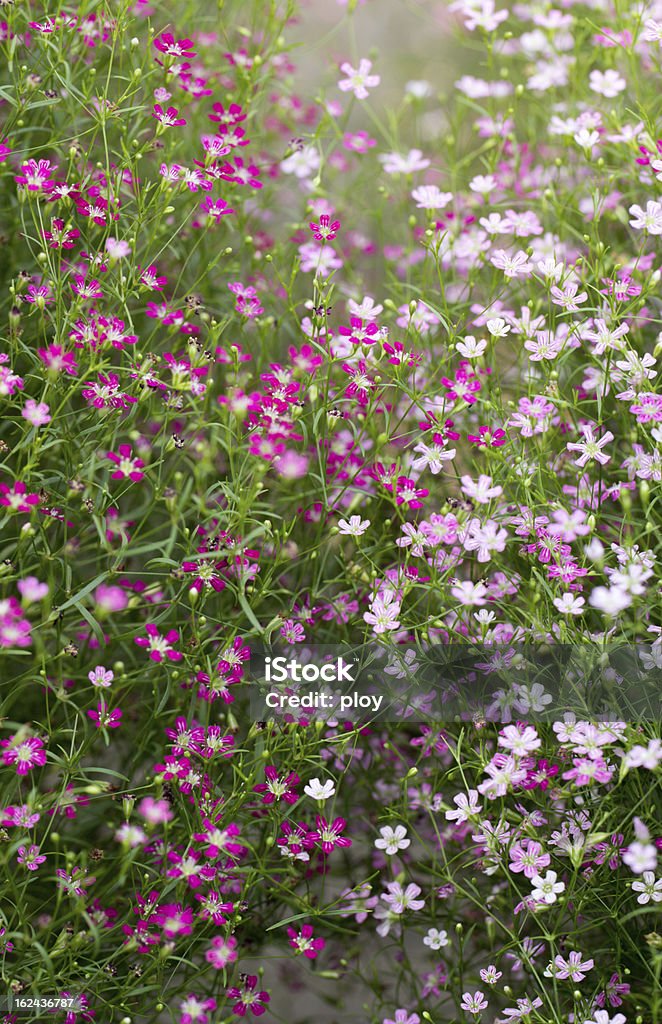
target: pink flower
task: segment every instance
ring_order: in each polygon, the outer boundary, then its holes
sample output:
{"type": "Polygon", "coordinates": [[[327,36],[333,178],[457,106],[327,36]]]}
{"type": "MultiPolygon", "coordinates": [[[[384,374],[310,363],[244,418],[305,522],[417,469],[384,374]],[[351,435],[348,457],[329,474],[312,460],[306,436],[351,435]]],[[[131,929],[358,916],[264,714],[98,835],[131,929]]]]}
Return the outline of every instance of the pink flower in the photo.
{"type": "Polygon", "coordinates": [[[38,870],[39,866],[46,861],[46,856],[40,854],[39,846],[31,845],[30,847],[20,846],[18,850],[17,862],[26,867],[29,871],[34,871],[38,870]]]}
{"type": "Polygon", "coordinates": [[[43,402],[37,402],[33,399],[27,399],[24,407],[21,412],[22,416],[35,427],[39,427],[48,424],[51,420],[49,405],[43,402]]]}
{"type": "Polygon", "coordinates": [[[405,888],[398,882],[391,882],[387,884],[387,892],[382,894],[381,898],[389,907],[392,913],[399,915],[403,914],[407,910],[418,911],[424,907],[425,901],[417,898],[421,892],[420,886],[410,882],[405,888]]]}
{"type": "Polygon", "coordinates": [[[515,278],[523,276],[528,277],[533,271],[533,265],[530,263],[526,253],[520,249],[516,254],[512,255],[502,249],[495,251],[491,259],[491,263],[497,268],[503,270],[505,278],[515,278]]]}
{"type": "Polygon", "coordinates": [[[112,670],[107,670],[104,666],[98,665],[93,670],[88,673],[88,678],[93,686],[106,688],[110,687],[114,679],[114,674],[112,670]]]}
{"type": "Polygon", "coordinates": [[[97,611],[102,614],[106,614],[123,611],[129,605],[129,596],[125,590],[121,587],[105,584],[100,584],[94,592],[94,598],[97,611]]]}
{"type": "Polygon", "coordinates": [[[367,132],[363,131],[359,131],[355,133],[346,133],[343,137],[343,145],[345,149],[361,154],[365,153],[371,148],[375,147],[378,144],[376,140],[368,136],[367,132]]]}
{"type": "Polygon", "coordinates": [[[475,1016],[479,1015],[488,1007],[488,1003],[482,992],[478,991],[472,993],[468,992],[464,992],[460,1006],[464,1011],[475,1016]]]}
{"type": "Polygon", "coordinates": [[[589,460],[594,460],[605,466],[612,458],[602,451],[605,445],[614,439],[614,434],[609,430],[598,440],[595,435],[592,426],[583,423],[580,428],[585,440],[581,441],[566,444],[566,450],[581,452],[579,459],[575,460],[575,465],[583,468],[589,460]]]}
{"type": "Polygon", "coordinates": [[[183,908],[181,904],[162,904],[152,916],[152,920],[162,928],[164,936],[171,938],[192,934],[193,909],[189,907],[183,908]]]}
{"type": "Polygon", "coordinates": [[[291,619],[286,619],[283,623],[279,631],[280,635],[289,643],[293,644],[305,641],[305,631],[302,625],[291,619]]]}
{"type": "Polygon", "coordinates": [[[390,1019],[388,1018],[384,1019],[383,1024],[420,1024],[420,1017],[415,1013],[410,1014],[406,1009],[396,1009],[395,1012],[394,1019],[390,1019]]]}
{"type": "Polygon", "coordinates": [[[351,90],[357,99],[364,99],[368,97],[368,89],[376,87],[380,84],[380,76],[370,74],[372,66],[372,62],[365,58],[361,58],[358,69],[354,69],[350,64],[346,62],[341,65],[340,69],[347,77],[338,81],[338,88],[345,92],[351,90]]]}
{"type": "Polygon", "coordinates": [[[205,952],[205,960],[209,963],[217,970],[221,970],[237,960],[237,939],[232,935],[226,938],[217,935],[212,938],[211,945],[205,952]]]}
{"type": "Polygon", "coordinates": [[[662,234],[662,203],[650,199],[647,203],[645,212],[637,203],[629,207],[629,212],[631,216],[630,225],[634,228],[640,230],[645,230],[652,235],[658,235],[662,234]]]}
{"type": "Polygon", "coordinates": [[[379,594],[371,602],[370,611],[364,613],[363,618],[366,623],[373,626],[374,633],[378,635],[400,628],[398,617],[400,613],[401,605],[395,598],[395,594],[390,590],[386,590],[379,594]]]}

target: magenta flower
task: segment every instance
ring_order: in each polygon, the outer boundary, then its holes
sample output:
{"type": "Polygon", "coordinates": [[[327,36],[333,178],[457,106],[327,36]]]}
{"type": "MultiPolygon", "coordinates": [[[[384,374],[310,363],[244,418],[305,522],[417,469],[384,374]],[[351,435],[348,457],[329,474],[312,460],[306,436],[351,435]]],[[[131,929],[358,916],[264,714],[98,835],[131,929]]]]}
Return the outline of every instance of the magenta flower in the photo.
{"type": "Polygon", "coordinates": [[[136,637],[134,641],[137,645],[149,650],[149,658],[156,662],[161,662],[166,658],[177,663],[184,656],[171,645],[180,641],[179,632],[175,629],[170,630],[167,634],[162,635],[154,624],[148,624],[144,627],[148,637],[136,637]]]}
{"type": "Polygon", "coordinates": [[[225,587],[225,583],[219,573],[226,568],[225,563],[221,562],[215,562],[201,559],[200,561],[186,561],[182,563],[182,570],[187,573],[194,573],[195,577],[191,584],[191,588],[200,592],[205,589],[212,589],[217,592],[222,591],[225,587]]]}
{"type": "Polygon", "coordinates": [[[40,358],[49,371],[53,371],[57,373],[63,372],[75,377],[78,365],[74,358],[73,353],[66,353],[61,345],[52,344],[45,348],[39,348],[37,351],[40,358]]]}
{"type": "Polygon", "coordinates": [[[227,215],[234,214],[235,210],[228,205],[224,200],[220,199],[214,200],[207,196],[202,201],[199,208],[209,221],[213,221],[217,224],[221,222],[222,217],[227,215]]]}
{"type": "Polygon", "coordinates": [[[11,737],[0,742],[0,746],[3,750],[2,758],[5,765],[15,765],[17,774],[25,775],[33,768],[43,766],[46,761],[46,751],[44,747],[44,741],[38,737],[29,737],[21,740],[16,737],[11,737]]]}
{"type": "Polygon", "coordinates": [[[110,712],[102,699],[97,705],[97,710],[87,710],[87,715],[94,723],[97,728],[117,728],[121,725],[122,711],[117,709],[110,712]]]}
{"type": "Polygon", "coordinates": [[[340,326],[338,329],[341,336],[348,337],[352,343],[357,344],[371,345],[376,341],[379,333],[379,329],[377,324],[373,322],[364,323],[362,319],[357,317],[352,317],[350,320],[350,327],[340,326]]]}
{"type": "Polygon", "coordinates": [[[262,1015],[266,1009],[266,1005],[271,1000],[268,992],[257,990],[258,977],[252,975],[242,976],[241,987],[233,986],[226,991],[227,998],[237,1000],[232,1007],[234,1013],[242,1017],[248,1012],[258,1016],[262,1015]]]}
{"type": "Polygon", "coordinates": [[[397,478],[396,489],[396,504],[399,506],[405,504],[410,508],[414,509],[422,507],[423,503],[421,499],[429,495],[429,490],[422,488],[416,488],[414,480],[401,476],[397,478]]]}
{"type": "Polygon", "coordinates": [[[165,112],[160,104],[155,104],[152,115],[163,127],[182,126],[187,124],[186,120],[178,116],[178,110],[174,107],[168,107],[165,112]]]}
{"type": "Polygon", "coordinates": [[[20,166],[21,175],[14,176],[16,183],[26,188],[30,191],[39,191],[47,193],[51,191],[54,186],[54,182],[50,180],[52,175],[57,171],[57,166],[50,163],[50,160],[39,160],[31,159],[20,166]]]}
{"type": "Polygon", "coordinates": [[[134,483],[144,478],[142,468],[145,464],[143,460],[132,455],[132,450],[130,445],[126,444],[119,445],[118,453],[108,452],[106,456],[117,468],[111,475],[111,479],[131,479],[134,483]]]}
{"type": "Polygon", "coordinates": [[[196,56],[196,51],[190,48],[194,45],[191,39],[176,39],[170,32],[162,32],[159,36],[155,37],[153,44],[156,49],[168,56],[179,58],[184,57],[191,58],[196,56]]]}
{"type": "Polygon", "coordinates": [[[336,220],[331,223],[329,215],[324,214],[319,217],[319,223],[311,222],[309,225],[315,239],[319,241],[331,241],[335,238],[340,227],[340,221],[336,220]]]}
{"type": "Polygon", "coordinates": [[[341,834],[346,827],[347,823],[343,818],[337,817],[332,823],[328,823],[324,817],[318,815],[316,819],[317,832],[320,834],[317,843],[325,854],[331,853],[335,847],[346,848],[352,846],[352,841],[341,834]]]}
{"type": "Polygon", "coordinates": [[[29,493],[26,484],[21,481],[18,481],[11,486],[4,483],[0,483],[0,505],[7,507],[12,511],[25,513],[30,512],[33,508],[41,503],[41,497],[36,493],[29,493]]]}
{"type": "Polygon", "coordinates": [[[227,181],[243,185],[247,185],[255,189],[262,189],[263,183],[259,180],[260,170],[255,164],[249,164],[245,165],[242,158],[236,157],[233,162],[227,162],[215,171],[217,177],[227,181]]]}
{"type": "Polygon", "coordinates": [[[114,373],[109,372],[107,376],[99,372],[98,382],[87,382],[81,393],[91,407],[99,409],[109,408],[118,410],[127,408],[137,402],[137,398],[129,395],[121,390],[119,377],[114,373]]]}
{"type": "Polygon", "coordinates": [[[192,934],[193,909],[189,907],[183,908],[181,904],[162,904],[152,916],[152,920],[161,927],[165,937],[172,938],[192,934]]]}
{"type": "Polygon", "coordinates": [[[283,800],[289,804],[297,803],[298,795],[295,787],[300,783],[300,777],[293,771],[281,779],[276,768],[272,765],[265,768],[266,782],[255,785],[252,791],[264,794],[261,803],[269,805],[277,801],[283,800]]]}
{"type": "Polygon", "coordinates": [[[289,937],[289,945],[296,950],[297,954],[302,954],[308,959],[315,959],[320,951],[324,948],[326,944],[324,939],[319,937],[315,938],[313,934],[313,928],[310,924],[305,924],[298,930],[290,927],[286,930],[289,937]]]}
{"type": "Polygon", "coordinates": [[[43,236],[48,242],[50,247],[56,249],[69,249],[73,248],[75,239],[80,236],[80,232],[77,228],[66,225],[64,221],[60,218],[53,218],[51,221],[51,231],[43,230],[43,236]]]}
{"type": "Polygon", "coordinates": [[[478,434],[468,434],[468,440],[480,447],[502,447],[506,442],[506,434],[504,429],[500,428],[493,430],[486,426],[481,426],[478,431],[478,434]]]}

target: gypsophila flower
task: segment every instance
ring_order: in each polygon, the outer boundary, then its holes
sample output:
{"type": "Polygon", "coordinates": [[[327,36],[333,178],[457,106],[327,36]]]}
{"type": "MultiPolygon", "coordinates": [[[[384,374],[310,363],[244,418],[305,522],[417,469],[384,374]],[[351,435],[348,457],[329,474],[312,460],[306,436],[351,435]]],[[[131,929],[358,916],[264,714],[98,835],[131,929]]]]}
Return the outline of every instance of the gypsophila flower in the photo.
{"type": "Polygon", "coordinates": [[[370,60],[364,58],[360,60],[358,69],[353,68],[350,64],[346,62],[341,65],[340,69],[346,77],[338,82],[338,87],[343,91],[352,91],[357,99],[366,99],[368,96],[368,90],[379,85],[380,81],[380,76],[370,74],[372,63],[370,60]]]}
{"type": "Polygon", "coordinates": [[[351,516],[349,521],[342,519],[338,521],[338,530],[342,535],[357,537],[361,536],[371,525],[370,520],[362,520],[360,516],[351,516]]]}
{"type": "Polygon", "coordinates": [[[435,951],[449,944],[448,936],[446,931],[434,928],[430,928],[423,939],[423,944],[435,951]]]}
{"type": "Polygon", "coordinates": [[[401,850],[407,849],[411,845],[411,841],[407,836],[407,830],[403,825],[398,825],[394,828],[391,826],[385,826],[380,828],[380,838],[376,839],[374,844],[377,849],[383,850],[387,856],[392,856],[396,854],[401,850]]]}

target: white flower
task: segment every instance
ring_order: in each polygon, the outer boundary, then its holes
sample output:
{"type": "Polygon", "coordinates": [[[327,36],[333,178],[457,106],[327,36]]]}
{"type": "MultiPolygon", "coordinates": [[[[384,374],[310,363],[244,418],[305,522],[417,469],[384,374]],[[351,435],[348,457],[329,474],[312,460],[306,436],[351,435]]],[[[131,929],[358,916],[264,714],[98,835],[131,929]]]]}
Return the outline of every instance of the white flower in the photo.
{"type": "Polygon", "coordinates": [[[449,192],[441,192],[437,186],[429,185],[425,186],[420,186],[412,191],[411,195],[417,204],[417,208],[432,210],[439,209],[444,209],[453,198],[453,194],[449,192]]]}
{"type": "Polygon", "coordinates": [[[383,310],[383,306],[375,303],[374,299],[370,296],[365,296],[361,302],[359,303],[352,299],[348,299],[348,308],[349,312],[352,316],[371,321],[375,319],[383,310]]]}
{"type": "Polygon", "coordinates": [[[456,821],[461,824],[469,820],[470,817],[478,816],[482,810],[482,806],[478,799],[478,792],[475,790],[469,790],[467,794],[460,793],[453,797],[453,800],[456,805],[456,809],[445,811],[445,818],[450,821],[456,821]]]}
{"type": "Polygon", "coordinates": [[[431,84],[424,80],[411,80],[406,83],[404,88],[406,93],[420,99],[430,97],[433,93],[433,89],[431,84]]]}
{"type": "Polygon", "coordinates": [[[645,212],[637,203],[633,205],[629,208],[629,212],[633,219],[629,222],[632,227],[639,230],[643,229],[647,230],[649,234],[656,235],[662,234],[662,203],[650,199],[647,203],[645,212]]]}
{"type": "Polygon", "coordinates": [[[423,944],[433,950],[437,950],[449,944],[448,933],[444,930],[440,931],[435,928],[430,928],[423,940],[423,944]]]}
{"type": "Polygon", "coordinates": [[[410,846],[411,840],[407,836],[407,829],[401,825],[397,825],[395,829],[390,826],[385,826],[380,829],[381,838],[377,839],[374,844],[376,848],[384,851],[386,855],[391,856],[397,854],[399,850],[405,849],[410,846]]]}
{"type": "Polygon", "coordinates": [[[574,134],[574,140],[582,149],[590,150],[600,142],[600,136],[598,132],[594,130],[590,131],[586,128],[582,128],[574,134]]]}
{"type": "Polygon", "coordinates": [[[436,475],[442,470],[444,461],[452,460],[455,457],[456,449],[449,449],[445,447],[447,441],[443,440],[440,442],[434,442],[428,445],[424,442],[419,442],[412,450],[418,454],[418,458],[414,459],[412,463],[413,468],[419,471],[429,468],[432,474],[436,475]]]}
{"type": "Polygon", "coordinates": [[[583,1022],[583,1024],[626,1024],[626,1018],[623,1014],[619,1013],[610,1018],[608,1010],[595,1010],[592,1018],[583,1022]]]}
{"type": "Polygon", "coordinates": [[[657,848],[652,843],[635,841],[629,845],[622,856],[623,863],[635,874],[643,874],[655,870],[657,865],[657,848]]]}
{"type": "Polygon", "coordinates": [[[615,586],[610,588],[599,586],[593,589],[589,597],[589,603],[604,614],[611,617],[617,615],[632,603],[632,597],[623,589],[615,586]]]}
{"type": "Polygon", "coordinates": [[[462,485],[461,489],[464,494],[478,504],[488,504],[492,498],[497,497],[502,494],[502,488],[498,485],[492,486],[492,480],[491,476],[480,474],[476,482],[468,475],[461,476],[461,481],[462,485]]]}
{"type": "Polygon", "coordinates": [[[487,194],[495,189],[498,183],[492,174],[486,176],[482,175],[477,175],[470,181],[469,186],[471,190],[480,194],[487,194]]]}
{"type": "Polygon", "coordinates": [[[642,38],[647,41],[652,42],[659,42],[662,46],[662,22],[652,19],[648,19],[645,23],[644,30],[642,38]]]}
{"type": "Polygon", "coordinates": [[[533,886],[532,897],[537,901],[550,905],[556,902],[558,895],[562,893],[565,889],[565,884],[562,882],[557,882],[557,873],[553,871],[547,871],[544,877],[537,874],[530,880],[533,886]]]}
{"type": "Polygon", "coordinates": [[[631,883],[632,890],[640,894],[637,899],[638,904],[646,905],[652,899],[654,903],[662,902],[662,878],[656,880],[655,875],[653,871],[645,871],[642,876],[641,880],[637,880],[631,883]]]}
{"type": "Polygon", "coordinates": [[[511,327],[502,317],[497,317],[488,319],[486,325],[489,332],[493,337],[504,337],[511,332],[511,327]]]}
{"type": "Polygon", "coordinates": [[[487,348],[487,341],[483,339],[477,340],[473,335],[466,335],[463,340],[456,343],[456,349],[459,354],[468,359],[476,359],[483,355],[487,348]]]}
{"type": "Polygon", "coordinates": [[[589,85],[591,90],[608,98],[612,98],[616,96],[626,88],[627,84],[625,80],[614,69],[610,69],[604,72],[597,70],[592,71],[589,76],[589,85]]]}
{"type": "Polygon", "coordinates": [[[297,150],[280,163],[280,169],[287,174],[293,174],[300,179],[308,178],[318,170],[321,162],[320,154],[315,146],[309,145],[304,147],[300,150],[297,150]]]}
{"type": "Polygon", "coordinates": [[[558,609],[561,614],[568,615],[581,615],[585,601],[583,597],[574,595],[570,592],[566,592],[560,597],[554,598],[554,606],[558,609]]]}
{"type": "Polygon", "coordinates": [[[467,580],[463,581],[458,580],[451,588],[451,594],[465,606],[481,606],[485,604],[485,599],[488,592],[484,584],[480,582],[476,583],[467,580]]]}
{"type": "Polygon", "coordinates": [[[304,788],[304,793],[313,799],[320,801],[325,801],[335,795],[335,786],[333,780],[327,780],[323,783],[317,778],[312,778],[308,784],[304,788]]]}
{"type": "Polygon", "coordinates": [[[371,520],[362,520],[358,514],[350,517],[349,523],[342,518],[338,523],[338,529],[340,533],[344,535],[357,537],[362,535],[368,529],[371,524],[371,520]]]}
{"type": "Polygon", "coordinates": [[[392,175],[405,174],[410,174],[416,171],[425,169],[430,166],[430,160],[424,158],[421,149],[412,149],[406,155],[393,152],[388,154],[381,154],[377,157],[383,165],[385,172],[392,175]]]}

